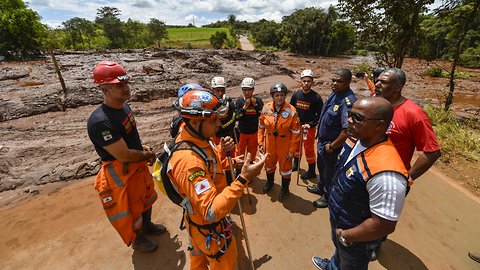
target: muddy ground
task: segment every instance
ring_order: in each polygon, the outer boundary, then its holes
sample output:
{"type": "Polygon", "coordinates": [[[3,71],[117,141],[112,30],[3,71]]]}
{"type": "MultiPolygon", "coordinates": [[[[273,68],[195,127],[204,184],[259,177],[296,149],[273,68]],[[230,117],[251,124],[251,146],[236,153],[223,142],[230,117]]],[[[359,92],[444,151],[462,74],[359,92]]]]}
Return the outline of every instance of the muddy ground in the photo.
{"type": "MultiPolygon", "coordinates": [[[[167,137],[168,125],[173,112],[171,106],[176,89],[187,82],[197,82],[208,87],[211,77],[221,75],[228,79],[228,95],[235,97],[241,95],[239,85],[243,77],[250,76],[257,80],[257,93],[268,99],[266,91],[273,82],[286,82],[291,89],[299,87],[298,80],[301,69],[312,68],[316,76],[314,87],[325,99],[330,92],[330,80],[333,70],[342,67],[355,69],[357,65],[366,61],[374,65],[372,57],[343,57],[339,58],[303,57],[285,53],[277,54],[227,50],[163,50],[155,51],[142,50],[121,53],[103,54],[84,53],[57,55],[67,89],[67,99],[62,102],[62,89],[50,60],[30,62],[0,62],[0,144],[5,147],[0,153],[0,192],[22,188],[25,193],[37,193],[37,185],[83,178],[95,174],[99,168],[99,162],[85,131],[86,118],[102,99],[102,95],[92,82],[91,75],[94,65],[105,58],[122,63],[132,76],[133,97],[131,104],[136,113],[143,141],[158,150],[167,137]]],[[[447,65],[441,62],[432,64],[408,58],[404,65],[408,78],[405,95],[422,104],[429,102],[439,104],[448,89],[448,79],[424,77],[419,75],[433,65],[447,65]]],[[[459,116],[480,119],[480,70],[463,70],[475,76],[467,79],[458,80],[453,109],[459,116]]],[[[447,172],[457,177],[478,194],[478,182],[479,166],[457,158],[445,166],[447,172]]],[[[354,79],[352,87],[359,96],[367,96],[368,92],[362,80],[354,79]]]]}
{"type": "MultiPolygon", "coordinates": [[[[240,95],[239,83],[244,76],[251,76],[257,80],[256,93],[268,101],[267,89],[275,82],[284,82],[291,89],[298,87],[299,72],[306,68],[313,69],[317,77],[314,88],[325,98],[330,93],[329,82],[333,71],[340,67],[353,68],[364,61],[368,61],[374,66],[372,57],[344,57],[338,58],[304,57],[285,53],[271,54],[234,51],[192,50],[164,50],[160,51],[139,51],[111,54],[79,54],[57,55],[69,92],[66,102],[61,104],[60,84],[49,60],[32,62],[0,64],[0,144],[5,147],[0,153],[0,219],[0,253],[2,269],[188,269],[188,259],[185,255],[186,242],[185,233],[177,230],[180,212],[162,196],[155,206],[155,218],[169,227],[168,234],[154,239],[163,244],[154,256],[136,253],[124,246],[104,217],[93,189],[91,176],[99,169],[98,160],[85,131],[87,117],[101,101],[101,96],[91,81],[91,72],[96,62],[106,59],[115,60],[123,64],[133,77],[133,106],[142,140],[158,151],[168,136],[168,125],[173,114],[171,107],[175,90],[185,82],[198,82],[206,86],[214,75],[223,75],[230,85],[226,92],[234,98],[240,95]]],[[[457,158],[446,164],[437,164],[433,170],[424,176],[409,200],[397,231],[386,244],[386,250],[371,269],[473,269],[477,266],[466,257],[467,250],[479,250],[480,236],[476,224],[480,223],[479,198],[480,164],[457,158]]],[[[330,256],[332,249],[328,234],[328,212],[313,208],[310,201],[317,198],[304,190],[307,183],[292,186],[292,195],[284,204],[275,200],[279,189],[278,182],[271,195],[262,195],[260,190],[265,178],[262,174],[251,190],[252,206],[243,197],[243,204],[252,244],[256,269],[313,269],[309,260],[312,255],[330,256]]],[[[443,97],[448,88],[448,79],[421,77],[421,73],[429,67],[428,63],[408,58],[404,66],[408,79],[404,94],[420,103],[444,101],[443,97]]],[[[457,81],[458,93],[454,109],[458,116],[478,119],[480,103],[480,70],[463,70],[476,76],[457,81]]],[[[352,87],[360,97],[369,95],[364,82],[354,79],[352,87]]],[[[240,269],[248,269],[244,249],[240,248],[240,269]]]]}

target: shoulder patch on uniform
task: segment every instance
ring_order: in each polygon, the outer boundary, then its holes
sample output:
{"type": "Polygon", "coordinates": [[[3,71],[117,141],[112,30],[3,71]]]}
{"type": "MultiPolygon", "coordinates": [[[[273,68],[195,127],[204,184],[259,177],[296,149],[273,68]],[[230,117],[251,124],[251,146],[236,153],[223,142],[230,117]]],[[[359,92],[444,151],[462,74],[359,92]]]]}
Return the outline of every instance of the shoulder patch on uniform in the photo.
{"type": "Polygon", "coordinates": [[[209,181],[206,179],[205,179],[195,184],[195,190],[197,195],[199,195],[208,190],[211,188],[209,181]]]}
{"type": "Polygon", "coordinates": [[[349,97],[345,97],[345,101],[347,105],[351,105],[351,101],[350,101],[349,97]]]}
{"type": "Polygon", "coordinates": [[[198,170],[200,171],[197,171],[188,176],[188,180],[191,181],[195,179],[196,177],[201,176],[205,176],[206,174],[207,173],[203,170],[198,170]]]}

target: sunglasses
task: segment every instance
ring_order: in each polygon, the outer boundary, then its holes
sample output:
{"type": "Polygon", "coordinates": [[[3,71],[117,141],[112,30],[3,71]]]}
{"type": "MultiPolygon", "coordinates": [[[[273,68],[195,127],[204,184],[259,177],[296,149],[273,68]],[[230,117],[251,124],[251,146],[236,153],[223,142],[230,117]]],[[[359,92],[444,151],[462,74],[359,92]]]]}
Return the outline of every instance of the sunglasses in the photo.
{"type": "Polygon", "coordinates": [[[364,121],[373,120],[382,120],[384,119],[374,118],[368,118],[360,114],[354,112],[348,111],[348,117],[351,118],[352,118],[353,122],[358,123],[360,123],[364,121]]]}
{"type": "Polygon", "coordinates": [[[120,76],[117,76],[117,79],[121,82],[127,82],[130,78],[130,76],[128,75],[124,75],[120,76]]]}

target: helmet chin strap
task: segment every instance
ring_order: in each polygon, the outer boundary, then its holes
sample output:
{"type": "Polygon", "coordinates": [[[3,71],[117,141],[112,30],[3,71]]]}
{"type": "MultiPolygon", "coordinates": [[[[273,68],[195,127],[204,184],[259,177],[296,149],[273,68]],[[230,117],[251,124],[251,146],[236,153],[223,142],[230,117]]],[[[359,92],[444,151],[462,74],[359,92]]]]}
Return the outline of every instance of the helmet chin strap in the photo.
{"type": "Polygon", "coordinates": [[[188,129],[196,136],[203,140],[207,141],[210,138],[205,138],[203,135],[202,128],[203,130],[203,122],[205,121],[201,121],[199,126],[199,130],[197,131],[191,124],[189,120],[186,119],[184,119],[188,121],[184,121],[188,129]]]}

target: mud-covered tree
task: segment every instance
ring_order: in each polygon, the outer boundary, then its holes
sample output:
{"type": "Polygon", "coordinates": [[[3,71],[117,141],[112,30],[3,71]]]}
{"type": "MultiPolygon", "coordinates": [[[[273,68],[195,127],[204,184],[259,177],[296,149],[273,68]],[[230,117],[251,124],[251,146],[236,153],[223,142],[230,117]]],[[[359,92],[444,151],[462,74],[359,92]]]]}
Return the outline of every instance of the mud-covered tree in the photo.
{"type": "Polygon", "coordinates": [[[0,55],[2,55],[8,59],[18,58],[25,59],[37,56],[41,54],[42,45],[42,40],[45,36],[46,32],[45,26],[40,21],[41,17],[34,11],[28,8],[28,6],[21,0],[0,0],[0,55]]]}
{"type": "Polygon", "coordinates": [[[212,47],[218,49],[222,48],[228,38],[226,33],[223,31],[218,31],[211,35],[210,39],[210,43],[212,47]]]}
{"type": "Polygon", "coordinates": [[[94,22],[102,26],[105,34],[109,38],[110,42],[110,48],[121,48],[124,46],[126,37],[125,38],[125,33],[122,21],[118,17],[122,14],[118,8],[105,6],[97,9],[97,16],[94,22]]]}
{"type": "Polygon", "coordinates": [[[148,22],[148,27],[151,38],[157,45],[157,47],[160,47],[160,40],[168,38],[168,35],[166,26],[164,22],[159,20],[155,18],[151,18],[149,24],[148,22]]]}
{"type": "Polygon", "coordinates": [[[420,16],[426,9],[426,5],[432,4],[435,0],[339,0],[340,11],[352,21],[357,28],[360,40],[366,43],[375,43],[378,52],[377,59],[380,65],[402,68],[404,59],[419,28],[420,16]]]}

